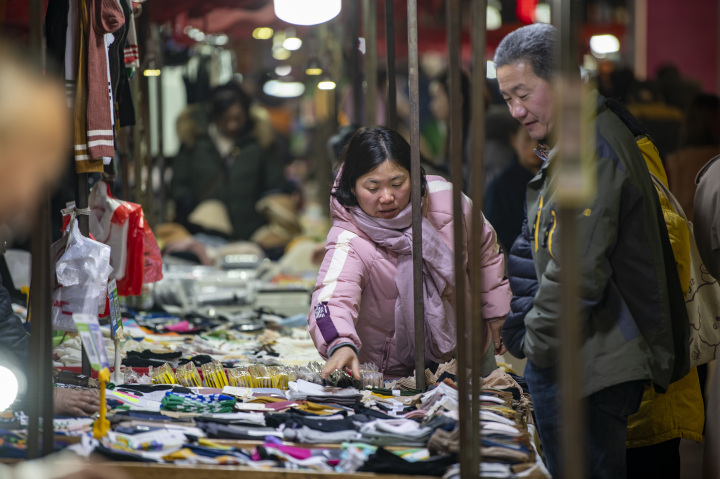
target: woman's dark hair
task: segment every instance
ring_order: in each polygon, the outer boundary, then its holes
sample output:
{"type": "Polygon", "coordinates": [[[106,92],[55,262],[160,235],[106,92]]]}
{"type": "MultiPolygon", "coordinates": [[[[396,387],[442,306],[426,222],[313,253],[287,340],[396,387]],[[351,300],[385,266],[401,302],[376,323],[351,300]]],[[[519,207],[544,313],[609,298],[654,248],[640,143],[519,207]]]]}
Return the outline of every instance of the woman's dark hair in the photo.
{"type": "Polygon", "coordinates": [[[685,119],[681,130],[680,143],[680,147],[703,146],[715,146],[720,145],[720,98],[712,94],[700,94],[694,98],[687,108],[685,119]]]}
{"type": "Polygon", "coordinates": [[[210,108],[209,113],[211,122],[217,120],[231,107],[236,104],[240,104],[246,114],[249,112],[251,101],[250,97],[246,94],[238,84],[234,82],[230,82],[219,86],[212,89],[210,93],[210,108]]]}
{"type": "MultiPolygon", "coordinates": [[[[409,172],[411,171],[411,152],[409,143],[398,133],[393,130],[380,126],[369,126],[358,129],[351,138],[345,148],[342,158],[342,171],[337,180],[337,185],[331,193],[341,205],[347,208],[358,205],[357,199],[352,191],[358,179],[386,161],[403,168],[409,172]]],[[[427,188],[427,183],[424,170],[421,166],[421,196],[424,196],[427,188]]]]}

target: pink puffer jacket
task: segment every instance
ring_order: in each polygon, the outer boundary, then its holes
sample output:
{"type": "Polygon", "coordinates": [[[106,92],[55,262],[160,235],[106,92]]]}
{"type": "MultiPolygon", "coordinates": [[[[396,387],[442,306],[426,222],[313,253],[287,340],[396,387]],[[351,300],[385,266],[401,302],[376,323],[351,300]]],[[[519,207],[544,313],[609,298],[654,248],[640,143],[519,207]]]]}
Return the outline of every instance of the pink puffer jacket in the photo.
{"type": "MultiPolygon", "coordinates": [[[[326,250],[313,295],[308,321],[311,335],[321,356],[325,358],[334,347],[344,343],[352,343],[358,350],[361,363],[374,362],[387,377],[412,376],[414,364],[404,364],[396,357],[394,344],[395,322],[395,303],[399,295],[395,281],[397,270],[397,255],[371,241],[355,224],[350,213],[332,197],[331,201],[332,227],[327,237],[326,250]]],[[[498,245],[495,232],[486,219],[483,227],[480,253],[483,264],[483,291],[473,290],[481,294],[483,307],[482,316],[488,320],[502,319],[509,313],[511,293],[504,271],[504,259],[498,245]]],[[[423,214],[436,229],[443,241],[453,249],[452,184],[440,177],[427,175],[428,186],[423,205],[423,214]]],[[[470,217],[470,200],[463,195],[466,243],[469,248],[470,217]]],[[[488,341],[484,347],[485,352],[491,340],[488,332],[488,341]]],[[[464,261],[467,270],[467,253],[464,261]]]]}

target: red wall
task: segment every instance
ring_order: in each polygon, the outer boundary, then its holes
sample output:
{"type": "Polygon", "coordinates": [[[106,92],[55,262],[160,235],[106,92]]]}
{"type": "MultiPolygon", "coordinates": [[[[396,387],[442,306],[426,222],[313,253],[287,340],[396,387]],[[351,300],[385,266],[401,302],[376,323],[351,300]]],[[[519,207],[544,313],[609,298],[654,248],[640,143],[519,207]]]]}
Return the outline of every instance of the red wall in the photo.
{"type": "Polygon", "coordinates": [[[668,0],[647,0],[648,9],[647,24],[647,70],[648,78],[654,78],[658,67],[664,63],[671,62],[677,65],[684,76],[700,81],[705,91],[718,93],[717,71],[718,53],[718,0],[692,0],[688,1],[668,0]]]}

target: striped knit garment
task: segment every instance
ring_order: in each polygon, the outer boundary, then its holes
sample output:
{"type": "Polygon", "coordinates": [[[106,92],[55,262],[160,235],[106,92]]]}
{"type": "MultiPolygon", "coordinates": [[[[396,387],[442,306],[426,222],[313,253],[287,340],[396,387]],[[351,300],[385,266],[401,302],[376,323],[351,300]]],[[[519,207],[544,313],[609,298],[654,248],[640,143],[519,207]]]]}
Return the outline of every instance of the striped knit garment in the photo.
{"type": "Polygon", "coordinates": [[[133,6],[131,0],[119,0],[128,4],[129,4],[130,10],[132,12],[128,21],[129,23],[127,30],[126,44],[124,47],[124,61],[126,68],[139,68],[139,51],[137,43],[137,36],[135,27],[133,6]]]}
{"type": "Polygon", "coordinates": [[[88,84],[87,115],[87,143],[89,158],[94,159],[105,157],[114,157],[114,137],[111,104],[109,92],[110,88],[108,76],[107,53],[105,38],[105,34],[114,32],[124,24],[124,15],[120,6],[116,0],[86,0],[89,10],[87,60],[87,80],[88,84]]]}
{"type": "Polygon", "coordinates": [[[104,171],[102,159],[91,160],[88,151],[86,114],[87,106],[87,45],[89,22],[88,1],[80,0],[77,3],[77,26],[78,30],[75,47],[77,52],[75,56],[77,69],[75,77],[74,122],[74,142],[76,173],[100,172],[104,171]]]}

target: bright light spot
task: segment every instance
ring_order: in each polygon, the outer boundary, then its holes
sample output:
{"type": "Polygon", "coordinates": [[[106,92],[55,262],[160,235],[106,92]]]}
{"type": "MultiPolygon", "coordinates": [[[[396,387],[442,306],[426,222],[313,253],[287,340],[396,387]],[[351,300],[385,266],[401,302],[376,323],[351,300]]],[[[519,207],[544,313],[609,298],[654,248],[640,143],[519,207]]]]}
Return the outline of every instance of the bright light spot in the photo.
{"type": "Polygon", "coordinates": [[[266,40],[272,38],[274,33],[273,29],[268,27],[259,27],[254,30],[252,35],[254,39],[266,40]]]}
{"type": "Polygon", "coordinates": [[[283,42],[282,46],[286,49],[292,51],[298,50],[302,45],[302,41],[300,38],[294,37],[289,37],[291,38],[286,38],[283,42]]]}
{"type": "Polygon", "coordinates": [[[551,9],[550,4],[546,3],[537,3],[535,11],[535,22],[540,23],[547,23],[547,24],[551,23],[551,9]]]}
{"type": "Polygon", "coordinates": [[[614,35],[608,34],[602,35],[595,35],[590,38],[590,47],[593,53],[602,55],[610,53],[618,52],[620,47],[619,41],[614,35]]]}
{"type": "Polygon", "coordinates": [[[487,30],[497,30],[502,24],[502,19],[501,14],[497,7],[488,5],[486,9],[486,26],[487,30]]]}
{"type": "Polygon", "coordinates": [[[143,75],[147,77],[156,77],[161,75],[161,70],[157,69],[146,69],[145,71],[144,69],[143,75]]]}
{"type": "Polygon", "coordinates": [[[229,40],[228,36],[224,34],[219,34],[215,39],[215,44],[219,46],[221,46],[226,45],[229,41],[229,40]]]}
{"type": "Polygon", "coordinates": [[[292,24],[303,25],[313,25],[326,22],[337,16],[341,10],[341,0],[274,0],[274,7],[276,16],[281,20],[292,24]]]}
{"type": "Polygon", "coordinates": [[[303,94],[305,90],[305,86],[299,82],[291,82],[275,80],[270,80],[264,84],[263,89],[264,93],[270,96],[285,98],[290,98],[297,97],[303,94]]]}
{"type": "Polygon", "coordinates": [[[493,79],[497,78],[496,77],[496,69],[493,61],[489,60],[488,60],[486,64],[486,78],[493,79]]]}
{"type": "Polygon", "coordinates": [[[310,67],[305,70],[306,75],[314,76],[321,75],[323,72],[321,68],[314,67],[310,67]]]}
{"type": "Polygon", "coordinates": [[[318,83],[318,88],[321,90],[332,90],[336,88],[336,86],[335,82],[331,81],[322,81],[318,83]]]}
{"type": "Polygon", "coordinates": [[[275,68],[275,73],[279,76],[285,76],[291,73],[292,69],[293,68],[289,65],[280,65],[275,68]]]}
{"type": "Polygon", "coordinates": [[[16,399],[19,387],[18,381],[15,375],[7,368],[3,366],[0,366],[0,411],[4,410],[12,404],[16,399]]]}
{"type": "Polygon", "coordinates": [[[272,54],[273,58],[277,60],[286,60],[290,58],[291,54],[291,52],[284,48],[280,47],[278,48],[274,48],[272,54]]]}

